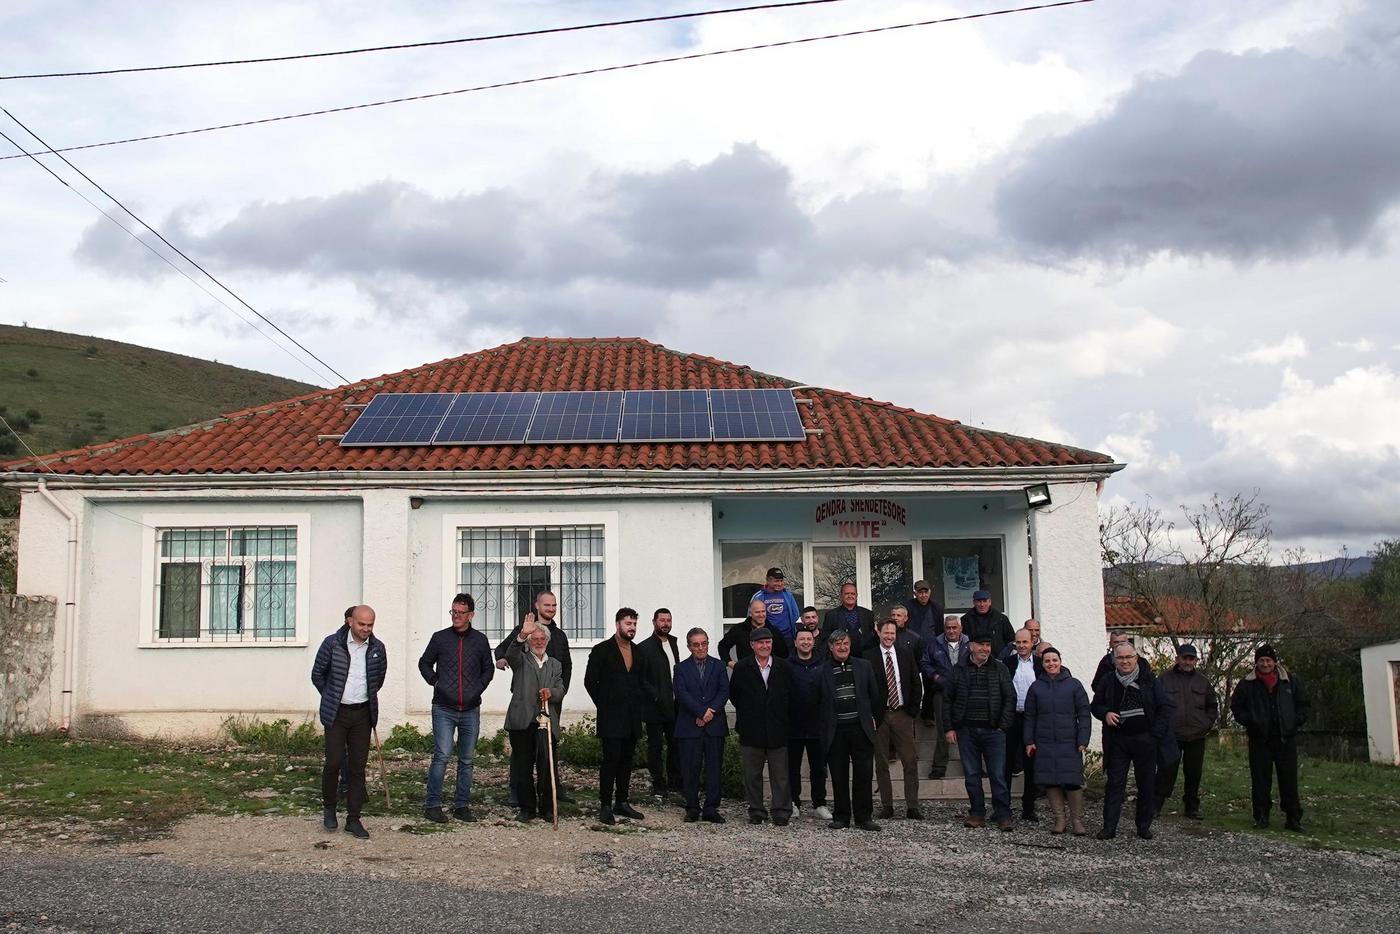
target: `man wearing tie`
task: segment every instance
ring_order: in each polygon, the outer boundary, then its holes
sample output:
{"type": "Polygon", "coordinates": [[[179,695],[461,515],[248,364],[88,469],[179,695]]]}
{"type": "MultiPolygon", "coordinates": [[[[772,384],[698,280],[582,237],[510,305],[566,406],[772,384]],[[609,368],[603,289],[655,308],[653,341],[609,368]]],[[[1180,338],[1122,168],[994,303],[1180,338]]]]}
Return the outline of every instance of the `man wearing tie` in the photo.
{"type": "Polygon", "coordinates": [[[644,716],[647,733],[648,761],[653,796],[660,800],[680,786],[678,754],[674,733],[676,715],[672,679],[673,670],[679,662],[678,640],[670,634],[673,627],[672,614],[667,608],[658,608],[653,615],[653,634],[637,645],[639,651],[649,656],[648,674],[652,683],[654,695],[644,716]]]}
{"type": "Polygon", "coordinates": [[[685,801],[685,822],[701,820],[721,825],[726,819],[718,813],[721,790],[722,757],[728,728],[724,708],[728,698],[729,680],[727,668],[722,661],[708,656],[709,639],[705,629],[697,627],[687,632],[687,645],[690,655],[675,667],[673,683],[677,711],[674,732],[679,749],[681,784],[685,801]],[[702,770],[704,775],[705,796],[702,810],[699,796],[702,770]]]}
{"type": "Polygon", "coordinates": [[[906,818],[913,820],[923,819],[919,804],[919,777],[914,724],[922,705],[922,683],[914,655],[909,646],[898,642],[900,628],[894,618],[885,618],[878,626],[878,647],[867,652],[864,657],[871,665],[885,705],[884,715],[877,732],[875,768],[882,804],[882,819],[894,818],[890,760],[897,755],[903,767],[906,818]]]}

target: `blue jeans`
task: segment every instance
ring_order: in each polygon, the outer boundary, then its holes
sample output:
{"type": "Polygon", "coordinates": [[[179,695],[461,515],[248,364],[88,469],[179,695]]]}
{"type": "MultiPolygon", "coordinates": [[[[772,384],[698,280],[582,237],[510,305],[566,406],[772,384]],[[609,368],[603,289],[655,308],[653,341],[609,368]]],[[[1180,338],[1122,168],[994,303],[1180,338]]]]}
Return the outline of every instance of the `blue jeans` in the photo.
{"type": "Polygon", "coordinates": [[[480,727],[480,708],[459,711],[434,704],[432,710],[432,720],[434,751],[427,779],[426,808],[441,807],[447,762],[453,751],[454,730],[456,735],[457,770],[454,807],[469,807],[474,768],[474,754],[480,727]]]}
{"type": "Polygon", "coordinates": [[[993,803],[992,820],[1011,819],[1009,788],[1005,772],[1006,750],[1006,735],[1003,731],[980,727],[965,727],[957,731],[958,746],[969,800],[969,815],[980,817],[986,817],[986,807],[982,781],[985,777],[990,780],[993,803]]]}

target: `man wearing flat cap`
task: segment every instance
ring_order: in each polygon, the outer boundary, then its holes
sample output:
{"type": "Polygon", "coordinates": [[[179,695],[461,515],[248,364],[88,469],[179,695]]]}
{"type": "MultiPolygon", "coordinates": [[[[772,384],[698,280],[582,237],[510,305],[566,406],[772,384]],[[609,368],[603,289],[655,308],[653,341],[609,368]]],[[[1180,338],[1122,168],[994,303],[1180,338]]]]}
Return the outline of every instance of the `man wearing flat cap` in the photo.
{"type": "MultiPolygon", "coordinates": [[[[1199,655],[1195,645],[1183,644],[1177,650],[1175,666],[1161,675],[1159,679],[1164,691],[1174,706],[1170,727],[1181,752],[1180,765],[1184,775],[1184,815],[1190,819],[1200,820],[1200,788],[1206,739],[1218,716],[1218,701],[1214,688],[1204,674],[1197,670],[1199,655]]],[[[1157,813],[1161,812],[1165,803],[1173,794],[1178,768],[1177,760],[1159,766],[1155,789],[1157,813]]]]}
{"type": "Polygon", "coordinates": [[[1296,734],[1309,715],[1309,704],[1301,680],[1278,663],[1275,649],[1266,642],[1256,649],[1254,670],[1237,685],[1231,701],[1231,712],[1235,719],[1247,731],[1253,813],[1256,828],[1268,828],[1272,803],[1272,774],[1277,771],[1280,802],[1286,818],[1285,829],[1302,832],[1302,810],[1298,792],[1296,734]]]}
{"type": "Polygon", "coordinates": [[[776,657],[773,651],[774,635],[767,627],[758,627],[748,633],[753,653],[735,663],[730,682],[729,700],[736,710],[736,729],[739,737],[744,786],[750,824],[762,824],[770,818],[775,826],[787,826],[792,812],[788,767],[789,722],[793,683],[792,671],[786,659],[776,657]],[[771,796],[770,808],[764,806],[763,771],[767,765],[771,796]]]}

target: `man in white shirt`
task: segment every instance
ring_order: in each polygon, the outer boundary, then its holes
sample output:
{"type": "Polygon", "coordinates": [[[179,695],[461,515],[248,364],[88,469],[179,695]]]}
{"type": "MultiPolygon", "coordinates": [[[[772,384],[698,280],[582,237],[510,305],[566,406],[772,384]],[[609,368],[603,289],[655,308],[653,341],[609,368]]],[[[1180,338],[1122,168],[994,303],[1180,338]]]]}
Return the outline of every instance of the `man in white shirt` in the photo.
{"type": "Polygon", "coordinates": [[[347,813],[345,831],[362,840],[370,837],[359,818],[366,798],[365,772],[372,731],[376,725],[378,712],[377,695],[387,673],[387,654],[383,643],[372,635],[376,615],[370,606],[358,606],[353,608],[345,624],[323,640],[313,664],[311,681],[321,695],[319,714],[325,730],[325,762],[322,775],[323,825],[329,831],[337,828],[336,807],[338,779],[342,764],[348,757],[347,813]]]}
{"type": "Polygon", "coordinates": [[[876,735],[875,773],[882,804],[881,818],[894,818],[893,791],[890,776],[890,759],[897,755],[903,768],[906,818],[916,820],[923,819],[919,804],[919,775],[914,725],[921,709],[923,686],[916,659],[908,644],[898,641],[901,630],[895,618],[885,618],[877,626],[878,646],[866,652],[864,657],[872,666],[877,684],[885,700],[885,710],[876,735]]]}
{"type": "Polygon", "coordinates": [[[1016,705],[1013,723],[1007,734],[1006,779],[1009,788],[1012,774],[1023,771],[1022,818],[1031,822],[1038,819],[1035,806],[1037,791],[1034,781],[1034,758],[1024,755],[1028,741],[1024,737],[1025,706],[1027,693],[1042,672],[1040,656],[1035,653],[1035,634],[1027,627],[1015,632],[1014,651],[1002,660],[1011,674],[1016,696],[1016,705]]]}

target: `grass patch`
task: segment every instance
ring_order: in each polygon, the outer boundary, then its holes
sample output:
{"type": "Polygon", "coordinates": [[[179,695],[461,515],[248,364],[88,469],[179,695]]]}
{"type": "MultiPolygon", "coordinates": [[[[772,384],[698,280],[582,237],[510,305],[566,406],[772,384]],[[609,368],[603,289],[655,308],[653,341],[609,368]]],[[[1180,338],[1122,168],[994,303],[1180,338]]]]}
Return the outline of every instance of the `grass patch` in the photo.
{"type": "Polygon", "coordinates": [[[232,717],[223,721],[222,730],[231,742],[247,750],[267,753],[308,755],[323,752],[324,736],[310,720],[306,720],[294,727],[289,720],[284,718],[269,722],[263,722],[256,718],[232,717]]]}

